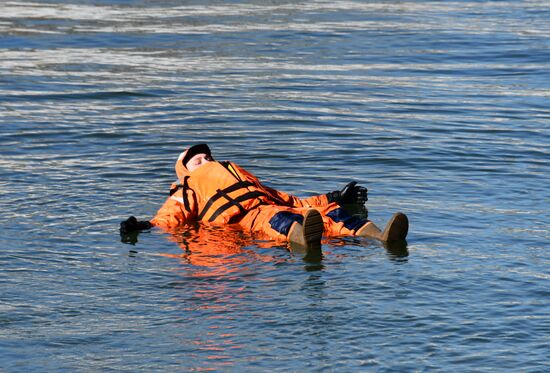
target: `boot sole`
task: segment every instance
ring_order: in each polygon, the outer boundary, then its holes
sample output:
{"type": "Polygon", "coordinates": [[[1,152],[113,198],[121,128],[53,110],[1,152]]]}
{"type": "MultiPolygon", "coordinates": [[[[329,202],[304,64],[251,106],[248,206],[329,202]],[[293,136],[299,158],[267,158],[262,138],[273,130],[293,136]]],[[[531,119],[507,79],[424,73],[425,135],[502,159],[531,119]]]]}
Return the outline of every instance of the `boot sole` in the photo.
{"type": "Polygon", "coordinates": [[[304,214],[303,227],[303,234],[306,242],[308,246],[313,245],[320,245],[321,240],[324,229],[324,226],[321,214],[315,209],[310,209],[304,214]]]}
{"type": "Polygon", "coordinates": [[[408,219],[406,215],[399,212],[394,214],[388,223],[387,227],[384,232],[382,239],[384,241],[400,241],[405,240],[408,233],[409,225],[408,219]]]}

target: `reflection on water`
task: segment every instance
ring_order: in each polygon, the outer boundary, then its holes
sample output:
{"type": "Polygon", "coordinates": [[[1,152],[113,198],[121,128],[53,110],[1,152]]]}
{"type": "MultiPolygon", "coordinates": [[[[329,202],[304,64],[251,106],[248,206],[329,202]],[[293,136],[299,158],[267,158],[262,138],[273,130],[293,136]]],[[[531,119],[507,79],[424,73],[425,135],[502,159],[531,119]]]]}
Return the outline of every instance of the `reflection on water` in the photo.
{"type": "MultiPolygon", "coordinates": [[[[207,267],[206,275],[211,276],[221,276],[226,275],[246,269],[246,263],[251,261],[268,262],[272,261],[274,257],[259,254],[256,250],[246,248],[254,244],[261,248],[261,243],[254,243],[252,237],[248,235],[240,228],[232,226],[223,227],[219,226],[212,226],[201,224],[197,224],[192,226],[187,226],[175,230],[169,233],[169,240],[175,242],[184,252],[180,254],[160,254],[170,257],[177,258],[195,267],[207,267]]],[[[194,272],[194,276],[200,276],[200,273],[194,272]]],[[[265,248],[274,246],[266,244],[265,248]]]]}
{"type": "MultiPolygon", "coordinates": [[[[179,254],[161,253],[163,256],[180,259],[184,263],[199,267],[218,268],[222,273],[207,272],[209,276],[229,274],[229,271],[240,271],[249,260],[269,262],[275,260],[272,256],[259,254],[258,249],[289,250],[294,256],[301,257],[307,263],[306,270],[322,270],[322,249],[308,250],[304,247],[285,242],[278,242],[264,237],[259,233],[252,235],[237,225],[221,226],[196,223],[167,230],[166,235],[168,240],[178,245],[184,252],[179,254]]],[[[369,239],[354,237],[332,237],[321,240],[323,245],[329,244],[333,247],[341,247],[345,249],[347,242],[352,241],[358,244],[369,241],[369,239]]],[[[384,245],[391,257],[404,257],[408,255],[406,242],[386,243],[384,245]]],[[[365,205],[350,204],[343,206],[350,214],[362,218],[368,218],[368,211],[365,205]]],[[[121,242],[135,246],[139,243],[139,236],[143,232],[135,231],[121,236],[121,242]]],[[[133,248],[128,251],[133,256],[139,252],[133,248]]]]}

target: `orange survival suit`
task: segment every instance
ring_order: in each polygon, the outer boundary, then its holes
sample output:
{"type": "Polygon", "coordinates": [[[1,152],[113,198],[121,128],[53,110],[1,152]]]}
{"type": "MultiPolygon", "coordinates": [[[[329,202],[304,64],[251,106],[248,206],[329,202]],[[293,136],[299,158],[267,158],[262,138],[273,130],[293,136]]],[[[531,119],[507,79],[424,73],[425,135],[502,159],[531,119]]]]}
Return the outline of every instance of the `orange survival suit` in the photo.
{"type": "Polygon", "coordinates": [[[253,175],[232,162],[211,161],[190,172],[182,163],[185,152],[180,155],[175,166],[178,181],[171,186],[170,195],[152,220],[150,224],[169,230],[187,223],[199,221],[215,224],[237,224],[248,231],[261,234],[271,239],[286,240],[290,228],[294,222],[302,223],[304,214],[308,208],[314,207],[322,214],[324,225],[324,234],[328,236],[343,235],[352,235],[361,227],[367,223],[367,219],[351,216],[336,203],[329,203],[326,194],[302,199],[265,186],[253,175]]]}

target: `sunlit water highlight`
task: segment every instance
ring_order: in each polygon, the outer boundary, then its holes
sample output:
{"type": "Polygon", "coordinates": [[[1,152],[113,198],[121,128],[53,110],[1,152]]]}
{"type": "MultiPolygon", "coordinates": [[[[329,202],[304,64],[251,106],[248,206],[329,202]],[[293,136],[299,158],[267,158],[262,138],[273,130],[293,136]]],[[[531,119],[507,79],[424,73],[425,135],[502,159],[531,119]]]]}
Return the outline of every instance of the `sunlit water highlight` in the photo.
{"type": "Polygon", "coordinates": [[[549,370],[549,187],[550,6],[544,1],[363,2],[341,1],[222,2],[138,1],[14,1],[0,4],[0,219],[0,371],[183,371],[206,370],[253,371],[545,371],[549,370]],[[369,217],[381,225],[396,209],[406,212],[412,221],[407,250],[384,247],[368,239],[342,238],[325,240],[323,261],[310,261],[280,245],[256,240],[240,230],[193,227],[171,236],[156,229],[139,235],[136,245],[121,243],[116,226],[130,214],[149,219],[165,199],[168,186],[174,180],[173,161],[186,144],[207,140],[218,158],[234,160],[276,188],[304,197],[336,189],[353,179],[370,188],[369,217]]]}

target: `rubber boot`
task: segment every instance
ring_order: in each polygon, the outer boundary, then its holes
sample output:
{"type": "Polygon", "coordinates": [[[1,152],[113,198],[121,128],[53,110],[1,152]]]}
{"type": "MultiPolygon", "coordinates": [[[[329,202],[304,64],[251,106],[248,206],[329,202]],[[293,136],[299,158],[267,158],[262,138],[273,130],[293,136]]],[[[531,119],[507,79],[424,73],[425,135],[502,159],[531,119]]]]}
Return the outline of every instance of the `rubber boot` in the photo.
{"type": "Polygon", "coordinates": [[[308,209],[304,215],[303,225],[295,222],[292,226],[287,237],[290,242],[296,244],[303,246],[307,248],[320,247],[324,227],[321,215],[316,209],[308,209]]]}
{"type": "Polygon", "coordinates": [[[383,232],[373,223],[369,221],[356,232],[356,236],[368,237],[377,239],[383,242],[400,241],[405,240],[408,232],[408,219],[406,215],[400,212],[396,212],[388,222],[383,232]]]}
{"type": "Polygon", "coordinates": [[[369,221],[355,232],[355,235],[358,236],[371,238],[381,240],[382,234],[382,232],[373,222],[369,221]]]}

